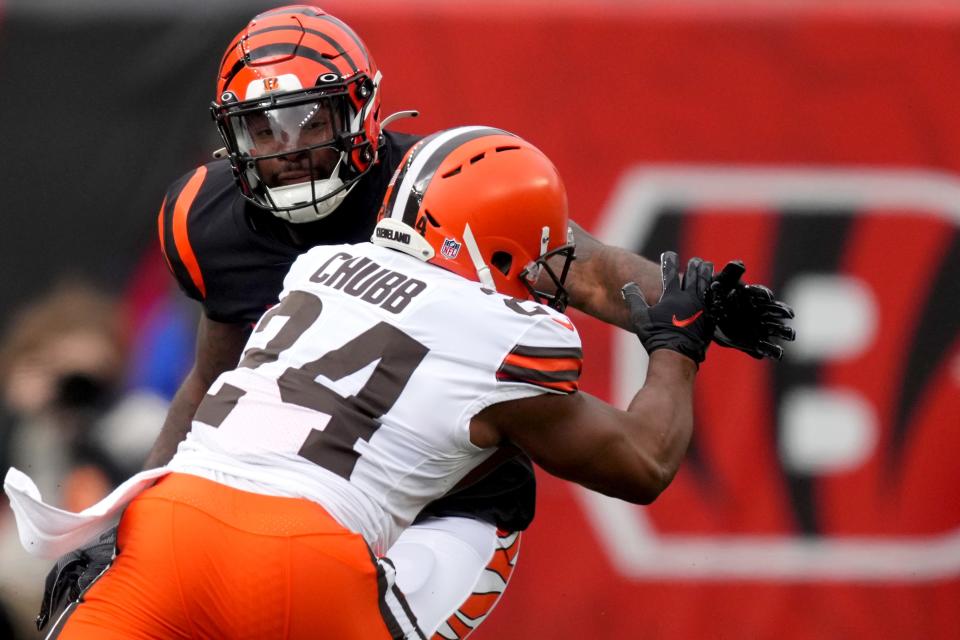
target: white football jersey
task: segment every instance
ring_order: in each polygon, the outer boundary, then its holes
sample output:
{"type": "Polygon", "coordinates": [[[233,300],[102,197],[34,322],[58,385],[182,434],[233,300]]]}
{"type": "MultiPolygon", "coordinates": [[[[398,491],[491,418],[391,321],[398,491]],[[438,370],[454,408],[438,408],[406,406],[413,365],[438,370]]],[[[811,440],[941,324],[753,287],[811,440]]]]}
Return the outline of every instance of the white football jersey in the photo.
{"type": "Polygon", "coordinates": [[[440,497],[493,452],[470,443],[469,420],[485,407],[503,401],[549,393],[571,393],[577,390],[582,356],[580,338],[568,317],[543,305],[502,296],[454,274],[398,252],[369,244],[316,247],[298,258],[287,275],[279,304],[263,315],[245,348],[239,367],[218,377],[197,411],[190,433],[169,466],[175,470],[199,474],[246,490],[314,499],[348,528],[363,535],[377,553],[387,548],[426,504],[440,497]]]}

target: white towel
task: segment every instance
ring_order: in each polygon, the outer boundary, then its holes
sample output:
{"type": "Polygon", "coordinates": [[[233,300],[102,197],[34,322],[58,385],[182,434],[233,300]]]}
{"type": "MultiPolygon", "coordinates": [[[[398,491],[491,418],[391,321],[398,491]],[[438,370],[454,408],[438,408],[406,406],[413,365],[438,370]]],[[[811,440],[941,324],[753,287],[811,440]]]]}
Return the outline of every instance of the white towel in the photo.
{"type": "Polygon", "coordinates": [[[100,534],[117,524],[124,509],[135,497],[170,471],[164,467],[143,471],[131,477],[98,503],[78,513],[66,511],[44,503],[34,482],[23,472],[11,467],[4,478],[4,488],[15,515],[20,542],[29,554],[53,559],[96,540],[100,534]]]}

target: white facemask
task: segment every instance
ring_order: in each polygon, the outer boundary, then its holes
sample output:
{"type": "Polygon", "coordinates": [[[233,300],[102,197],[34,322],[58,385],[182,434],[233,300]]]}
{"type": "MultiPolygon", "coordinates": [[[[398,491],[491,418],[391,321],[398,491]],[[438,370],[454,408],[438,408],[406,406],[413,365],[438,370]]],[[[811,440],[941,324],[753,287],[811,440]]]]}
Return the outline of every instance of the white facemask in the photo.
{"type": "Polygon", "coordinates": [[[353,186],[314,204],[313,199],[322,197],[335,191],[343,186],[343,182],[338,175],[345,155],[341,153],[341,157],[329,178],[301,183],[270,188],[266,188],[268,196],[278,209],[302,204],[302,207],[282,211],[274,210],[274,215],[293,223],[304,223],[319,220],[331,214],[340,204],[351,190],[353,186]]]}

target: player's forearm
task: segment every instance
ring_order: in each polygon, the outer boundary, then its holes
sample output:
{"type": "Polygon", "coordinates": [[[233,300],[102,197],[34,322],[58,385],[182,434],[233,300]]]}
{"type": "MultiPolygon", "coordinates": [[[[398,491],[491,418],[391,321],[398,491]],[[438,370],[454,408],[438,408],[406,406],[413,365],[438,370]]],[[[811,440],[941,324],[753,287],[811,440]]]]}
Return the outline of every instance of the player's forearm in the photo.
{"type": "Polygon", "coordinates": [[[207,385],[200,378],[194,369],[187,376],[171,402],[164,424],[144,464],[146,469],[162,466],[168,463],[173,456],[179,444],[185,437],[191,426],[192,418],[206,391],[207,385]]]}
{"type": "Polygon", "coordinates": [[[202,315],[197,332],[197,347],[195,363],[171,402],[164,425],[145,463],[145,469],[166,464],[173,456],[179,444],[189,431],[194,414],[209,387],[219,374],[236,366],[243,346],[250,331],[245,325],[216,322],[202,315]]]}
{"type": "Polygon", "coordinates": [[[621,248],[605,245],[576,225],[571,222],[576,244],[576,259],[572,262],[566,284],[570,297],[571,306],[603,321],[630,330],[628,315],[620,294],[621,287],[628,282],[637,282],[646,298],[652,305],[660,297],[662,290],[660,265],[621,248]]]}
{"type": "Polygon", "coordinates": [[[692,360],[676,352],[664,348],[651,353],[645,384],[632,400],[627,410],[635,420],[629,431],[632,444],[643,473],[639,475],[643,482],[644,503],[652,501],[668,486],[676,474],[685,455],[692,435],[693,419],[693,388],[697,368],[692,360]]]}
{"type": "MultiPolygon", "coordinates": [[[[483,419],[498,426],[497,432],[521,448],[539,465],[552,474],[580,484],[592,490],[629,502],[647,504],[653,502],[672,481],[686,452],[691,437],[693,421],[692,411],[693,383],[697,368],[693,360],[674,351],[659,348],[651,356],[646,381],[624,412],[583,392],[560,398],[544,396],[494,405],[484,410],[483,419]]],[[[488,443],[473,441],[481,447],[488,443]]]]}

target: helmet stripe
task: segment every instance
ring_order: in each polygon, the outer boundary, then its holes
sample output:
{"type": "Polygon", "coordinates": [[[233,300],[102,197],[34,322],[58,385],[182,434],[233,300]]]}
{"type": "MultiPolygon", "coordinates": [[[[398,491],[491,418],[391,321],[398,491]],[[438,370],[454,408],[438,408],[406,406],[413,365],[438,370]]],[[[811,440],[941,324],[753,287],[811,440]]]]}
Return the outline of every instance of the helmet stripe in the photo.
{"type": "MultiPolygon", "coordinates": [[[[352,73],[357,73],[359,69],[356,63],[339,42],[329,35],[317,30],[305,28],[304,31],[319,37],[335,48],[338,53],[350,66],[352,73]]],[[[367,51],[361,49],[365,56],[367,51]]]]}
{"type": "Polygon", "coordinates": [[[243,49],[244,43],[249,35],[248,32],[241,32],[235,39],[227,49],[221,61],[219,69],[219,74],[221,78],[230,77],[224,86],[227,86],[233,78],[245,64],[245,55],[243,49]],[[232,56],[236,58],[230,71],[229,74],[225,72],[225,68],[232,56]]]}
{"type": "Polygon", "coordinates": [[[358,68],[355,62],[339,42],[329,35],[318,30],[292,25],[284,25],[268,27],[248,33],[249,38],[263,34],[276,31],[291,31],[308,33],[319,37],[332,46],[337,52],[338,56],[342,56],[350,66],[353,73],[357,72],[358,68]]]}
{"type": "MultiPolygon", "coordinates": [[[[313,17],[318,17],[323,12],[311,7],[299,6],[301,7],[283,7],[266,11],[255,16],[244,30],[235,36],[233,40],[227,48],[221,60],[219,67],[221,77],[223,77],[223,68],[230,54],[239,47],[241,42],[250,36],[271,29],[265,29],[254,32],[250,32],[250,27],[258,21],[264,18],[288,14],[294,14],[305,15],[313,17]]],[[[238,57],[243,58],[242,52],[239,52],[238,57]]],[[[286,28],[297,29],[297,27],[290,26],[286,28]]]]}
{"type": "Polygon", "coordinates": [[[429,141],[432,137],[427,137],[415,143],[405,155],[401,165],[391,180],[389,188],[389,196],[383,208],[386,217],[393,217],[392,213],[400,191],[399,187],[406,175],[408,170],[425,141],[429,141]]]}
{"type": "Polygon", "coordinates": [[[369,52],[365,44],[353,30],[345,23],[334,17],[327,14],[316,16],[321,20],[327,21],[340,28],[357,46],[363,53],[365,58],[369,60],[370,56],[369,52]]]}
{"type": "Polygon", "coordinates": [[[406,224],[413,226],[424,195],[436,171],[450,153],[463,144],[479,137],[490,135],[514,135],[502,130],[484,126],[462,127],[440,132],[424,140],[421,147],[415,151],[397,179],[396,199],[389,210],[389,217],[402,219],[406,224]]]}
{"type": "Polygon", "coordinates": [[[283,7],[266,11],[255,16],[254,20],[258,20],[270,16],[274,16],[286,14],[294,14],[305,15],[313,17],[319,17],[322,15],[322,11],[311,7],[301,6],[297,7],[283,7]]]}
{"type": "MultiPolygon", "coordinates": [[[[249,52],[248,60],[253,61],[275,55],[290,55],[295,53],[299,56],[312,60],[322,65],[332,72],[342,75],[341,70],[332,62],[314,49],[309,48],[290,43],[265,45],[249,52]]],[[[234,78],[247,64],[247,60],[242,58],[236,62],[224,80],[223,87],[229,87],[234,78]]]]}
{"type": "Polygon", "coordinates": [[[326,67],[331,71],[339,73],[339,68],[329,59],[314,49],[302,46],[292,43],[278,43],[259,47],[250,51],[247,58],[252,62],[261,59],[276,55],[294,55],[312,60],[326,67]]]}
{"type": "MultiPolygon", "coordinates": [[[[227,61],[230,57],[240,47],[240,43],[242,40],[242,33],[235,38],[227,48],[222,58],[218,69],[220,78],[224,76],[224,68],[227,63],[227,61]]],[[[242,52],[237,52],[236,55],[242,58],[242,52]]]]}

